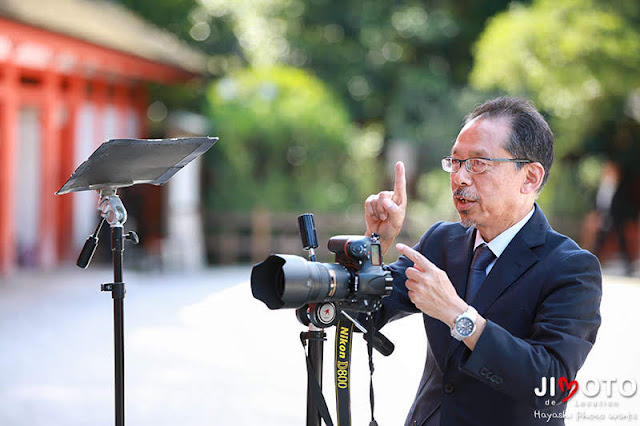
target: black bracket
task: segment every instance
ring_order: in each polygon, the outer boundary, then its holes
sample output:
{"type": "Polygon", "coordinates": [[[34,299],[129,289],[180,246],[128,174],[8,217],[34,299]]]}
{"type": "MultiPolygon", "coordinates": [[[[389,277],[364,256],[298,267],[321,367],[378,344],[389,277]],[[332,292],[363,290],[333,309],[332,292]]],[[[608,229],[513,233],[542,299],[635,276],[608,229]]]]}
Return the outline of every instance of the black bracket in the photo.
{"type": "Polygon", "coordinates": [[[117,283],[109,283],[101,284],[101,291],[107,291],[112,293],[112,299],[124,299],[126,293],[125,284],[124,282],[119,282],[117,283]]]}
{"type": "Polygon", "coordinates": [[[324,331],[320,330],[321,331],[315,331],[301,332],[300,334],[300,338],[304,346],[306,346],[306,342],[309,341],[315,340],[316,341],[326,341],[326,334],[324,331]]]}

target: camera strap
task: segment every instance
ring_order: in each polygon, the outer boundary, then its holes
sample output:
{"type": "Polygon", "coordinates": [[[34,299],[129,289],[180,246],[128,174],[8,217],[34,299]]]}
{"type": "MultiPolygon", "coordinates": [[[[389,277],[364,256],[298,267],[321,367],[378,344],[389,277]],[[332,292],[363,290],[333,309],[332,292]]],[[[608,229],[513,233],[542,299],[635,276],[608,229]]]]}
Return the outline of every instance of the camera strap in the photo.
{"type": "Polygon", "coordinates": [[[367,317],[368,328],[367,332],[365,336],[366,337],[368,353],[370,373],[370,397],[371,415],[371,419],[370,426],[378,426],[378,425],[374,417],[374,400],[373,377],[374,370],[373,357],[373,342],[375,331],[375,324],[373,316],[370,313],[367,317]]]}
{"type": "Polygon", "coordinates": [[[351,422],[350,403],[350,392],[349,388],[350,376],[350,366],[352,338],[354,323],[340,316],[336,328],[335,361],[335,378],[337,411],[338,426],[350,426],[351,422]]]}
{"type": "MultiPolygon", "coordinates": [[[[336,328],[335,376],[336,385],[337,417],[339,426],[350,426],[351,422],[350,403],[350,392],[349,388],[350,378],[350,366],[352,339],[354,323],[341,317],[338,321],[336,328]]],[[[373,316],[367,315],[367,332],[365,336],[367,344],[370,374],[370,393],[371,419],[369,426],[378,426],[374,416],[374,401],[373,378],[374,369],[373,360],[373,337],[375,333],[375,325],[373,316]]]]}

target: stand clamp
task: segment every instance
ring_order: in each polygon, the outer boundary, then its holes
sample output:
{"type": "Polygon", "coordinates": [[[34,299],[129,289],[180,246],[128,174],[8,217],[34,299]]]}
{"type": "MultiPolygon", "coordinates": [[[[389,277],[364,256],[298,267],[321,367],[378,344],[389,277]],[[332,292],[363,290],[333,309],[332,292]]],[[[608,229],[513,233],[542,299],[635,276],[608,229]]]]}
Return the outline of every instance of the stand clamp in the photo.
{"type": "Polygon", "coordinates": [[[107,283],[101,284],[101,291],[106,292],[112,292],[112,299],[124,299],[126,293],[125,284],[124,282],[119,282],[117,283],[107,283]]]}

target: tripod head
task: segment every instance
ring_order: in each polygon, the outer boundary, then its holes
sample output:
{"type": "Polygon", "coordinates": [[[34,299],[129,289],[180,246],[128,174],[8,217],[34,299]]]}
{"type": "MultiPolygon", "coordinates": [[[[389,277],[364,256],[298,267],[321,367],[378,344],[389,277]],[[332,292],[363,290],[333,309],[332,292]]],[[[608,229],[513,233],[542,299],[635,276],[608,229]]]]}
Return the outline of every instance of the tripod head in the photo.
{"type": "Polygon", "coordinates": [[[113,227],[122,227],[127,219],[127,212],[119,197],[116,194],[116,189],[109,188],[107,189],[100,190],[100,200],[97,208],[101,211],[101,216],[113,227]]]}

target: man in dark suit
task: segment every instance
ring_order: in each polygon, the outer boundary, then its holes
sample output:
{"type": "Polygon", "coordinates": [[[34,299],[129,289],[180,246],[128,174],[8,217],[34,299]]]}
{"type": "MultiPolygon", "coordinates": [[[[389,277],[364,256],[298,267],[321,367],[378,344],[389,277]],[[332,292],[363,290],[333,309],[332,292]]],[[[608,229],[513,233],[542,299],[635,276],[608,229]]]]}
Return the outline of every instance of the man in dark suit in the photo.
{"type": "MultiPolygon", "coordinates": [[[[400,243],[396,247],[404,255],[392,265],[394,289],[377,315],[378,326],[412,313],[422,312],[428,340],[428,348],[424,374],[405,425],[563,425],[568,387],[593,346],[600,323],[601,273],[598,260],[571,240],[553,230],[535,200],[547,180],[553,160],[553,135],[545,120],[529,102],[516,98],[499,98],[484,103],[468,115],[449,156],[442,160],[442,168],[450,174],[453,199],[461,223],[438,223],[428,230],[413,249],[400,243]],[[543,380],[549,387],[544,395],[543,380]],[[551,396],[552,383],[556,392],[551,396]]],[[[407,200],[403,164],[397,163],[394,189],[370,196],[365,203],[367,233],[379,233],[384,252],[391,246],[404,221],[407,200]]]]}

